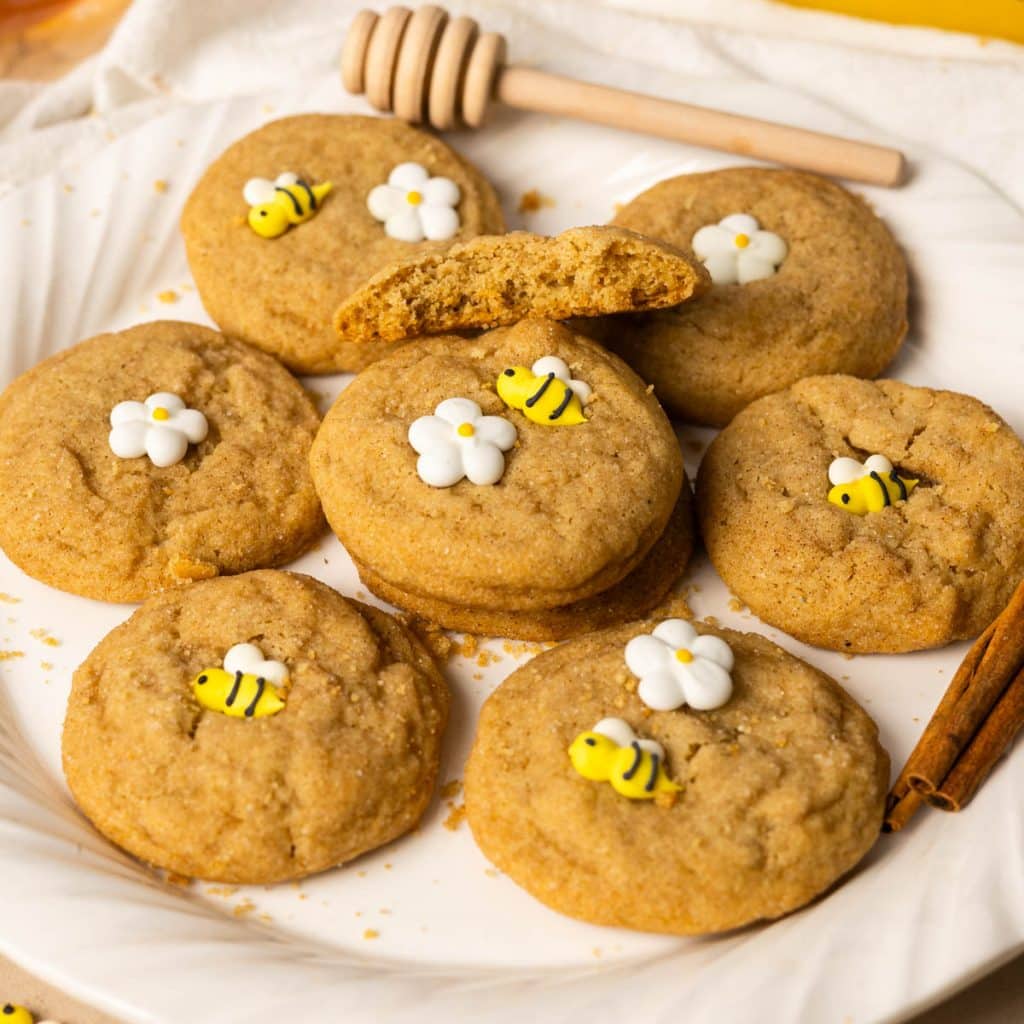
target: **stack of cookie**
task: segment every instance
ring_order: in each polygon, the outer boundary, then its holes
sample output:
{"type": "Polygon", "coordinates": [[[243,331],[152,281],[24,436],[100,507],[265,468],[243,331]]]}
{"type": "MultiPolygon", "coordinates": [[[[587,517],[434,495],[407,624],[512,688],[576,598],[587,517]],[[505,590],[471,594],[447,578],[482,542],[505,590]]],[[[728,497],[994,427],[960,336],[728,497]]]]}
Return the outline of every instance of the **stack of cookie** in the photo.
{"type": "Polygon", "coordinates": [[[740,168],[665,180],[630,202],[610,225],[575,228],[553,238],[505,230],[497,195],[481,173],[438,139],[396,121],[308,114],[272,123],[232,145],[202,176],[181,217],[188,258],[205,307],[225,334],[188,324],[149,324],[87,341],[28,372],[0,398],[0,546],[30,575],[91,599],[146,602],[76,672],[63,739],[66,776],[81,807],[109,838],[146,861],[185,875],[239,882],[273,882],[336,866],[411,829],[427,805],[436,780],[448,703],[447,684],[409,620],[480,634],[567,642],[516,671],[486,702],[466,778],[468,819],[485,854],[542,901],[586,921],[681,934],[719,931],[787,913],[825,890],[870,849],[881,821],[889,764],[872,721],[835,682],[763,639],[657,614],[685,571],[695,540],[691,490],[670,416],[722,428],[698,472],[697,519],[712,561],[733,590],[763,619],[810,643],[849,652],[911,651],[979,633],[1024,574],[1024,447],[995,413],[970,397],[878,380],[906,334],[907,270],[891,234],[863,202],[831,181],[787,171],[740,168]],[[327,519],[372,591],[408,614],[399,620],[278,568],[314,544],[327,519]],[[292,373],[358,373],[322,420],[292,373]]]}

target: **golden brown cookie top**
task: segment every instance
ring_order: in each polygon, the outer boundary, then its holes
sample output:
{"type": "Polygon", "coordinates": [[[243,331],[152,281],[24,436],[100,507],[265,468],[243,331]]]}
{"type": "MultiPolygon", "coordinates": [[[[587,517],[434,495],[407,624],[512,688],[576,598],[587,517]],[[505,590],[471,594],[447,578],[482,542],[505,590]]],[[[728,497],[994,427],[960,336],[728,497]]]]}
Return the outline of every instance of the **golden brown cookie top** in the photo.
{"type": "Polygon", "coordinates": [[[446,685],[425,649],[391,616],[347,599],[311,578],[278,571],[261,571],[202,583],[150,599],[126,622],[103,639],[75,674],[63,738],[64,769],[77,802],[103,833],[138,857],[188,877],[266,884],[332,867],[399,835],[414,824],[429,800],[436,774],[448,700],[446,685]],[[204,706],[197,697],[196,678],[222,666],[228,651],[237,644],[256,644],[264,658],[284,668],[283,709],[267,716],[237,717],[204,706]]]}
{"type": "MultiPolygon", "coordinates": [[[[723,706],[701,711],[685,704],[672,710],[651,710],[641,698],[659,664],[638,678],[627,665],[627,645],[637,637],[658,647],[663,641],[645,635],[665,625],[646,620],[566,642],[514,672],[485,703],[466,774],[466,806],[474,836],[487,856],[503,871],[552,908],[596,923],[681,934],[717,932],[783,914],[805,903],[850,869],[872,845],[880,828],[889,765],[870,717],[831,679],[759,636],[695,624],[701,639],[691,644],[695,661],[710,654],[701,647],[713,636],[731,652],[731,692],[723,706]],[[602,722],[619,718],[645,748],[658,743],[668,785],[653,799],[632,798],[608,782],[579,773],[569,752],[575,741],[619,732],[602,722]]],[[[641,759],[641,775],[650,769],[650,756],[641,759]]]]}
{"type": "MultiPolygon", "coordinates": [[[[639,563],[666,526],[683,481],[682,458],[670,423],[644,385],[618,358],[562,326],[548,321],[525,321],[515,327],[496,329],[472,341],[449,336],[413,342],[358,375],[327,415],[310,456],[314,479],[331,526],[356,558],[396,587],[455,603],[510,610],[564,605],[610,587],[639,563]],[[504,402],[495,389],[504,372],[515,368],[529,395],[539,390],[545,378],[534,379],[533,368],[546,356],[563,360],[572,376],[593,391],[583,410],[585,422],[567,425],[536,422],[504,402]],[[506,450],[492,452],[498,481],[488,484],[472,483],[474,451],[466,452],[455,434],[467,429],[470,444],[486,426],[496,429],[506,450]],[[442,422],[435,416],[441,403],[456,398],[478,405],[481,416],[499,418],[494,424],[442,422]],[[456,460],[453,486],[433,486],[419,475],[448,453],[456,460]],[[436,444],[428,437],[419,456],[410,442],[410,427],[423,417],[435,417],[436,444]]],[[[553,379],[532,411],[573,412],[569,384],[553,379]]]]}
{"type": "Polygon", "coordinates": [[[629,202],[612,222],[691,251],[695,246],[718,280],[707,293],[682,307],[608,325],[608,341],[655,387],[668,408],[686,418],[723,426],[748,402],[812,374],[835,373],[875,376],[888,363],[906,332],[907,274],[904,258],[886,226],[859,197],[825,178],[801,172],[762,168],[732,168],[664,180],[629,202]]]}
{"type": "Polygon", "coordinates": [[[205,327],[179,322],[156,322],[93,338],[50,358],[13,382],[0,398],[0,543],[11,559],[32,576],[64,590],[104,600],[135,601],[161,589],[216,575],[287,562],[308,548],[322,528],[322,518],[308,469],[308,452],[320,418],[302,387],[273,358],[205,327]],[[153,395],[150,406],[123,407],[119,425],[112,428],[111,416],[121,403],[144,403],[153,395]]]}
{"type": "Polygon", "coordinates": [[[460,330],[514,324],[527,317],[560,320],[675,306],[706,290],[710,282],[704,267],[673,247],[621,228],[606,226],[572,228],[553,238],[520,231],[497,236],[480,236],[437,253],[422,254],[382,270],[341,305],[334,315],[334,326],[343,342],[384,342],[460,330]]]}
{"type": "Polygon", "coordinates": [[[305,373],[353,369],[373,354],[364,351],[353,364],[338,346],[330,317],[341,301],[377,271],[395,261],[485,233],[499,233],[505,228],[495,191],[473,167],[439,139],[393,118],[308,114],[273,121],[234,143],[206,170],[186,204],[181,223],[190,265],[206,309],[225,332],[273,353],[294,369],[305,373]],[[458,189],[457,230],[450,238],[410,242],[389,236],[386,223],[377,219],[368,207],[368,197],[375,188],[385,186],[397,166],[416,163],[431,177],[448,179],[458,189]],[[291,172],[312,186],[330,181],[331,188],[312,217],[273,238],[262,237],[249,226],[246,187],[254,178],[272,182],[291,172]]]}
{"type": "MultiPolygon", "coordinates": [[[[703,533],[714,564],[728,584],[757,615],[808,642],[849,652],[900,651],[939,645],[978,634],[1001,609],[1024,572],[1024,445],[990,408],[969,396],[886,380],[869,382],[840,375],[804,379],[784,392],[759,400],[741,413],[711,445],[698,474],[698,500],[703,533]],[[885,456],[901,478],[918,481],[904,501],[894,489],[888,506],[861,516],[828,501],[830,466],[835,458],[852,458],[862,463],[873,455],[885,456]]],[[[885,499],[873,481],[871,494],[885,499]]]]}

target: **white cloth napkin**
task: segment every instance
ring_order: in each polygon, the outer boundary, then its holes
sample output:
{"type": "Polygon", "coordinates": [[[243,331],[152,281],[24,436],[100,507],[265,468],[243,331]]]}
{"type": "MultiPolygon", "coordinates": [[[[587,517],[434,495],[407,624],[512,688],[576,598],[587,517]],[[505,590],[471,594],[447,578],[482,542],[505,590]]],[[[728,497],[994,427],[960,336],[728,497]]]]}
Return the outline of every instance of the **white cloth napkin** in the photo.
{"type": "MultiPolygon", "coordinates": [[[[879,141],[910,144],[918,154],[939,153],[982,175],[1024,208],[1024,47],[933,30],[894,27],[789,8],[764,0],[479,0],[446,5],[508,35],[513,60],[628,88],[734,110],[733,97],[712,80],[754,78],[779,95],[778,120],[800,124],[802,106],[814,101],[832,106],[847,133],[879,141]]],[[[344,29],[363,2],[310,0],[135,0],[104,49],[53,84],[0,83],[0,193],[47,172],[80,161],[112,138],[172,107],[229,96],[267,92],[335,74],[344,29]]]]}

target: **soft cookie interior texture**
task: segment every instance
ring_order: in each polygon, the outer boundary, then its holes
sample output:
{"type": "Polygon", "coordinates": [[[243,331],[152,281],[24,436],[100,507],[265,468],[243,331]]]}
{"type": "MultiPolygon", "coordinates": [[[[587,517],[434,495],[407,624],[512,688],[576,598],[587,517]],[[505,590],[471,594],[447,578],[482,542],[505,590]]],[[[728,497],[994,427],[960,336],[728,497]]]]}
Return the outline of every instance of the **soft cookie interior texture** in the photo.
{"type": "Polygon", "coordinates": [[[426,253],[381,271],[341,305],[335,313],[334,326],[344,342],[391,342],[420,335],[512,324],[527,317],[557,320],[674,306],[705,290],[711,281],[702,265],[675,248],[618,227],[574,228],[552,238],[519,231],[500,236],[481,236],[438,253],[426,253]]]}
{"type": "Polygon", "coordinates": [[[636,694],[637,680],[625,666],[624,651],[629,639],[652,631],[657,623],[649,620],[582,637],[545,652],[512,674],[485,703],[465,777],[466,808],[473,835],[487,857],[503,872],[551,908],[589,922],[673,934],[709,934],[780,916],[809,902],[857,864],[875,842],[881,823],[890,764],[870,718],[836,682],[761,637],[697,624],[697,630],[724,638],[734,654],[732,697],[714,711],[649,711],[636,694]],[[639,737],[662,744],[668,778],[683,788],[670,800],[633,801],[608,785],[580,776],[567,755],[575,738],[609,716],[625,719],[639,737]]]}
{"type": "Polygon", "coordinates": [[[907,330],[907,273],[904,259],[889,230],[862,199],[829,180],[807,173],[761,168],[733,168],[667,179],[647,190],[621,209],[612,222],[689,251],[697,231],[738,213],[755,216],[761,228],[779,235],[789,251],[773,275],[743,284],[716,284],[694,300],[676,308],[595,323],[590,327],[655,387],[660,400],[672,414],[693,421],[722,427],[748,403],[806,376],[843,372],[868,379],[880,373],[894,356],[907,330]]]}
{"type": "Polygon", "coordinates": [[[506,612],[560,607],[607,590],[639,565],[666,527],[684,481],[681,454],[671,425],[640,379],[614,355],[556,323],[534,320],[487,333],[472,341],[447,335],[407,345],[357,376],[327,415],[310,454],[313,476],[330,524],[355,559],[398,591],[444,602],[506,612]],[[454,396],[476,401],[485,415],[501,417],[516,428],[516,444],[505,453],[501,479],[489,487],[463,479],[449,487],[428,486],[418,473],[417,453],[409,442],[409,426],[454,396]],[[545,356],[556,356],[593,389],[584,423],[573,426],[540,425],[503,403],[494,384],[507,367],[530,366],[545,356]]]}
{"type": "Polygon", "coordinates": [[[448,703],[447,687],[429,655],[406,628],[388,614],[347,599],[309,577],[276,571],[262,571],[206,582],[155,597],[101,641],[75,674],[63,735],[64,770],[77,803],[103,834],[138,858],[183,875],[226,882],[262,884],[297,878],[338,865],[401,835],[416,823],[433,794],[448,703]],[[256,642],[265,656],[283,663],[289,672],[284,709],[268,717],[244,719],[202,708],[192,692],[196,675],[221,664],[226,651],[240,642],[256,642]]]}
{"type": "Polygon", "coordinates": [[[0,398],[0,543],[12,561],[35,578],[64,590],[102,600],[135,601],[161,589],[217,575],[282,564],[305,552],[325,527],[308,468],[308,453],[319,422],[317,410],[299,383],[272,357],[196,324],[156,322],[93,338],[48,359],[13,382],[0,398]],[[109,441],[111,412],[121,401],[141,401],[158,392],[171,392],[205,417],[209,430],[201,443],[189,444],[180,463],[156,466],[149,457],[120,458],[109,441]]]}
{"type": "Polygon", "coordinates": [[[758,616],[806,642],[848,652],[900,652],[932,647],[978,634],[999,613],[1024,573],[1024,446],[997,414],[973,397],[886,380],[867,382],[842,375],[809,378],[744,410],[713,442],[699,471],[697,494],[701,528],[711,559],[726,583],[758,616]],[[905,502],[857,516],[827,501],[830,461],[842,456],[863,460],[874,453],[887,456],[901,476],[919,481],[905,502]]]}
{"type": "Polygon", "coordinates": [[[419,163],[431,176],[449,178],[459,189],[457,241],[505,230],[500,205],[492,187],[471,164],[437,138],[392,118],[309,114],[275,120],[232,144],[204,173],[185,206],[181,223],[190,267],[207,312],[225,332],[275,354],[294,371],[313,373],[360,370],[389,349],[383,345],[349,345],[340,343],[331,325],[331,315],[341,302],[377,271],[398,260],[451,245],[450,241],[407,242],[391,237],[366,206],[370,191],[385,184],[397,165],[419,163]],[[332,188],[313,217],[272,239],[259,236],[246,222],[249,206],[242,194],[249,179],[273,179],[290,171],[312,184],[331,181],[332,188]]]}

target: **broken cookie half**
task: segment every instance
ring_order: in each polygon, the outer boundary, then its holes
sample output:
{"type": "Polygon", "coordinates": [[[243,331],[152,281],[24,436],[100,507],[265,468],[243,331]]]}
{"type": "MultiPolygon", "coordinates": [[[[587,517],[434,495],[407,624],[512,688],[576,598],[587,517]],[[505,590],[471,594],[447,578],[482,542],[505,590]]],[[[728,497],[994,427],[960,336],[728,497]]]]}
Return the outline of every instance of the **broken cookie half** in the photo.
{"type": "Polygon", "coordinates": [[[553,238],[525,232],[480,236],[442,251],[420,255],[381,270],[341,305],[334,314],[334,327],[344,342],[392,342],[412,337],[513,324],[529,316],[556,320],[674,307],[706,291],[711,281],[704,267],[690,254],[623,228],[595,226],[570,229],[553,238]]]}

